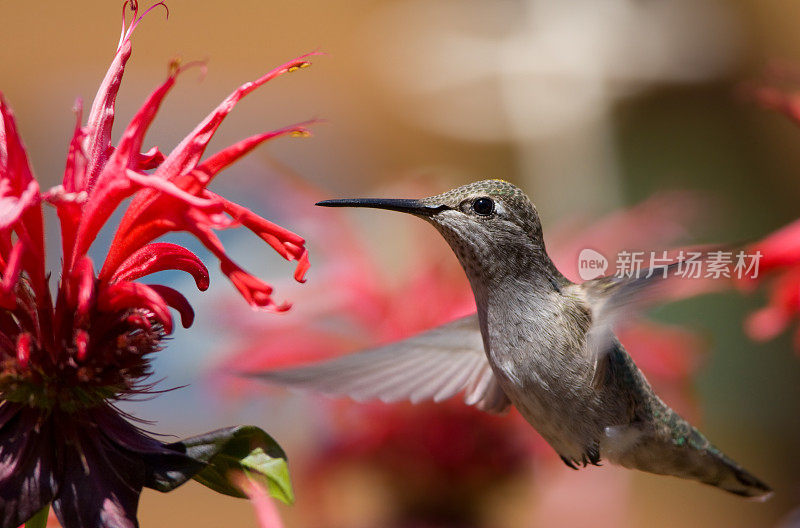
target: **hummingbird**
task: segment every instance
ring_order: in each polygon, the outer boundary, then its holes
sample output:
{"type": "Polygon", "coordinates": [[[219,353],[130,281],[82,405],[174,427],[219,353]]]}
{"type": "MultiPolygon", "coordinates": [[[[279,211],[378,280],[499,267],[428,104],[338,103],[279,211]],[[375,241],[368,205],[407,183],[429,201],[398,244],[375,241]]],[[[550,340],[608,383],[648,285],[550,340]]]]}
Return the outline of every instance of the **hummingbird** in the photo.
{"type": "Polygon", "coordinates": [[[613,323],[663,282],[663,275],[630,278],[602,277],[576,285],[561,274],[547,255],[538,211],[521,189],[504,180],[485,180],[462,186],[439,195],[421,199],[348,199],[320,201],[318,206],[379,208],[411,214],[432,224],[450,245],[468,278],[477,306],[477,313],[396,343],[308,366],[248,374],[265,381],[363,400],[401,401],[444,400],[463,392],[465,402],[489,413],[504,413],[512,404],[572,469],[600,464],[602,460],[640,471],[695,480],[741,496],[764,500],[772,494],[771,488],[725,455],[657,396],[613,332],[613,323]]]}

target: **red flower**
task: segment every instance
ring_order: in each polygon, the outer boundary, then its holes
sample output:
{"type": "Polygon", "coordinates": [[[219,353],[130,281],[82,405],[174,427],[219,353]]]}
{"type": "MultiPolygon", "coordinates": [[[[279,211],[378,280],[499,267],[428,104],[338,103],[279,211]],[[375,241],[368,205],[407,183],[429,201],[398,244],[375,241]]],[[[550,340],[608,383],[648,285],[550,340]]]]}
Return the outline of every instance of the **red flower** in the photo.
{"type": "MultiPolygon", "coordinates": [[[[745,330],[752,339],[759,340],[772,339],[786,329],[792,321],[800,315],[800,219],[773,233],[749,248],[749,253],[753,254],[760,253],[759,275],[772,278],[768,305],[752,314],[745,322],[745,330]]],[[[795,347],[800,353],[800,327],[795,332],[795,347]]]]}
{"type": "Polygon", "coordinates": [[[280,311],[289,308],[272,300],[272,287],[241,268],[228,255],[213,230],[246,226],[288,260],[297,260],[295,278],[301,282],[309,264],[303,238],[208,190],[213,177],[261,143],[277,136],[308,134],[302,124],[252,136],[201,160],[207,145],[226,116],[241,98],[275,77],[310,64],[302,56],[235,90],[165,157],[156,147],[141,153],[144,137],[162,102],[185,67],[173,65],[166,80],[147,99],[124,130],[118,145],[110,144],[116,97],[132,47],[131,36],[139,21],[136,2],[130,2],[134,17],[128,26],[125,17],[118,49],[96,96],[85,125],[81,127],[81,102],[76,105],[77,121],[70,145],[62,184],[42,193],[32,173],[12,111],[0,94],[0,378],[0,528],[16,527],[51,502],[62,526],[135,526],[136,505],[143,485],[167,492],[200,471],[209,459],[193,456],[185,444],[161,444],[127,421],[112,403],[148,390],[149,360],[174,328],[170,308],[178,310],[184,328],[192,324],[193,310],[182,294],[166,286],[139,283],[138,279],[162,270],[182,270],[192,275],[200,291],[209,287],[208,270],[196,255],[181,246],[154,240],[171,231],[187,231],[196,237],[219,259],[221,268],[251,306],[280,311]],[[53,303],[45,262],[42,202],[54,206],[61,223],[63,263],[53,303]],[[100,271],[86,254],[113,212],[131,198],[100,271]]]}
{"type": "Polygon", "coordinates": [[[796,89],[800,81],[800,71],[795,64],[778,61],[774,61],[764,70],[760,79],[745,83],[741,87],[739,91],[741,96],[745,99],[753,102],[761,107],[781,113],[794,122],[800,125],[800,92],[796,89]]]}
{"type": "MultiPolygon", "coordinates": [[[[776,337],[800,314],[800,220],[796,220],[747,248],[750,255],[760,252],[759,277],[768,277],[771,281],[768,305],[752,314],[745,322],[745,331],[754,340],[766,340],[776,337]]],[[[766,71],[763,79],[745,86],[741,93],[762,107],[780,112],[796,124],[800,124],[800,92],[796,89],[800,78],[796,67],[775,63],[766,71]]],[[[800,326],[796,331],[794,339],[796,349],[800,354],[800,326]]],[[[742,284],[746,290],[758,281],[752,280],[742,284]]]]}

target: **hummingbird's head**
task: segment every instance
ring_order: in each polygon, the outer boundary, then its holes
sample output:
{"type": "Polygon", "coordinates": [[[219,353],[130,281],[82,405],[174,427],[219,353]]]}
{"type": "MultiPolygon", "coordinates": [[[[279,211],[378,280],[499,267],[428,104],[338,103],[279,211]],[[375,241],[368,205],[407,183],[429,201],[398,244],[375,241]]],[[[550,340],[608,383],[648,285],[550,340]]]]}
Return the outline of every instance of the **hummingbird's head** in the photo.
{"type": "Polygon", "coordinates": [[[459,187],[441,194],[421,199],[350,199],[321,201],[317,205],[333,207],[370,207],[410,213],[432,223],[449,243],[470,278],[487,279],[502,272],[518,273],[521,269],[542,266],[550,267],[550,261],[545,252],[540,221],[536,209],[522,190],[510,183],[502,180],[484,180],[459,187]]]}

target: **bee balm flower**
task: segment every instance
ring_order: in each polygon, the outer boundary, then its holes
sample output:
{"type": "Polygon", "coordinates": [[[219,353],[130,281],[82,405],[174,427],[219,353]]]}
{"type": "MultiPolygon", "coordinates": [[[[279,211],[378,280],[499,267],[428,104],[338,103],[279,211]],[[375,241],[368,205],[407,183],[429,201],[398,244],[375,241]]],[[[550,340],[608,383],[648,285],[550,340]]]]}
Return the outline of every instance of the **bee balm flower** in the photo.
{"type": "Polygon", "coordinates": [[[193,477],[219,491],[239,495],[204,472],[232,438],[262,447],[270,455],[282,457],[281,450],[256,428],[229,428],[168,445],[146,435],[113,405],[116,401],[149,390],[150,359],[174,328],[170,307],[178,311],[184,327],[192,325],[193,309],[179,292],[166,286],[140,283],[139,279],[162,270],[182,270],[192,275],[200,291],[210,286],[207,268],[195,254],[180,246],[155,240],[171,231],[187,231],[199,239],[219,261],[222,271],[251,306],[275,310],[289,308],[272,300],[272,288],[234,263],[213,231],[245,226],[287,259],[297,261],[295,277],[300,282],[309,264],[303,239],[207,189],[214,176],[261,143],[277,136],[308,134],[301,124],[255,135],[202,159],[206,146],[226,116],[241,98],[275,77],[309,64],[304,57],[290,62],[235,90],[166,156],[156,148],[141,153],[145,134],[182,68],[174,65],[164,83],[152,92],[125,129],[117,146],[110,143],[117,93],[131,50],[131,34],[140,20],[135,2],[130,3],[135,16],[129,25],[125,20],[116,54],[96,96],[85,126],[81,126],[81,107],[69,149],[62,184],[43,193],[33,175],[11,108],[0,93],[0,528],[14,528],[50,504],[64,527],[134,527],[139,494],[144,486],[167,491],[193,477]],[[42,203],[53,205],[61,222],[63,265],[53,298],[46,269],[42,203]],[[104,261],[98,267],[86,254],[114,211],[131,198],[104,261]]]}

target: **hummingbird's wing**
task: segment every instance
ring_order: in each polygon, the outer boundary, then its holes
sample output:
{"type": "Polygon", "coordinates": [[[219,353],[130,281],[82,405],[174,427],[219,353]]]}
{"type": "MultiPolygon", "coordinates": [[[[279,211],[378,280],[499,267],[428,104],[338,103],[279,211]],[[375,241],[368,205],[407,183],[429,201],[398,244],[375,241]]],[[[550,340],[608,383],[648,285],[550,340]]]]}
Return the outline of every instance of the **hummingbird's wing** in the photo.
{"type": "Polygon", "coordinates": [[[594,322],[612,326],[617,321],[623,319],[625,315],[637,310],[659,298],[663,298],[675,284],[675,271],[679,263],[675,263],[667,267],[667,271],[664,275],[654,274],[648,276],[649,270],[642,271],[643,276],[628,278],[620,278],[615,276],[603,277],[585,282],[580,285],[587,294],[592,309],[594,322]]]}
{"type": "MultiPolygon", "coordinates": [[[[681,268],[685,261],[678,261],[656,271],[645,269],[638,276],[621,278],[615,276],[603,277],[585,282],[579,285],[583,290],[591,308],[592,318],[592,325],[587,334],[587,347],[595,357],[595,372],[593,380],[593,386],[601,386],[609,376],[609,365],[608,356],[619,344],[614,333],[614,328],[618,322],[624,322],[648,306],[667,299],[680,297],[688,291],[711,291],[712,287],[707,281],[700,282],[682,281],[681,268]]],[[[705,262],[710,252],[709,248],[702,256],[701,262],[705,262]]]]}
{"type": "Polygon", "coordinates": [[[586,281],[579,286],[585,293],[592,312],[592,325],[587,334],[587,348],[595,357],[595,372],[592,383],[596,387],[604,385],[610,373],[609,354],[619,345],[613,330],[616,324],[627,319],[658,299],[667,297],[676,280],[675,273],[681,262],[675,262],[667,267],[663,273],[652,273],[646,269],[638,276],[630,278],[612,276],[586,281]]]}
{"type": "Polygon", "coordinates": [[[704,292],[712,291],[717,288],[714,284],[723,282],[709,280],[711,270],[701,266],[727,267],[727,275],[720,270],[716,277],[731,277],[733,264],[731,260],[724,261],[725,254],[729,259],[737,250],[742,251],[738,245],[705,245],[693,247],[693,251],[689,251],[690,258],[675,261],[668,265],[644,269],[630,277],[607,276],[588,281],[580,284],[591,306],[593,322],[598,325],[610,328],[618,321],[625,320],[629,315],[642,310],[645,306],[667,299],[675,299],[704,292]],[[705,268],[705,274],[701,273],[705,268]]]}
{"type": "Polygon", "coordinates": [[[477,316],[473,314],[404,340],[387,345],[312,365],[281,370],[247,373],[246,376],[286,386],[314,390],[328,395],[347,396],[358,401],[377,399],[385,402],[408,401],[415,403],[427,400],[440,401],[450,398],[463,391],[465,402],[487,412],[502,413],[511,403],[498,384],[486,357],[477,316]]]}

